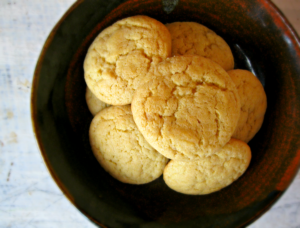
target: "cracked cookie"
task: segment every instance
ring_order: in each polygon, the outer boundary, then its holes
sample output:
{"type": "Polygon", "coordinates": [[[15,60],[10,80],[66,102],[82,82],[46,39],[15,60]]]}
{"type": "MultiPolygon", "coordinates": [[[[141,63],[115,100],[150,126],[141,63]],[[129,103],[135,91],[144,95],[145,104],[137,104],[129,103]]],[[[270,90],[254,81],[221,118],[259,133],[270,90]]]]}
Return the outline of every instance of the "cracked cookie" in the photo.
{"type": "Polygon", "coordinates": [[[130,105],[124,106],[112,106],[104,109],[95,116],[91,123],[89,133],[89,137],[92,150],[99,163],[113,177],[121,182],[133,184],[143,184],[153,181],[161,175],[168,159],[163,156],[151,147],[146,141],[142,135],[138,130],[133,120],[130,105]]]}
{"type": "Polygon", "coordinates": [[[227,72],[232,79],[235,84],[239,94],[241,106],[241,110],[239,120],[235,131],[232,137],[239,139],[247,143],[252,139],[262,126],[263,121],[267,106],[267,100],[265,92],[263,87],[261,83],[258,78],[249,71],[246,70],[236,69],[227,72]]]}
{"type": "Polygon", "coordinates": [[[195,22],[174,22],[166,25],[170,32],[172,40],[172,55],[196,54],[210,59],[214,61],[224,68],[226,71],[230,70],[234,68],[234,59],[230,48],[223,38],[217,35],[215,32],[200,24],[195,22]]]}
{"type": "Polygon", "coordinates": [[[103,102],[96,97],[87,86],[85,97],[88,108],[92,115],[94,116],[100,111],[105,108],[109,106],[109,105],[103,102]]]}
{"type": "Polygon", "coordinates": [[[224,147],[215,154],[197,161],[186,162],[171,160],[164,170],[163,177],[166,184],[172,189],[181,193],[195,195],[203,195],[215,192],[229,185],[240,177],[245,172],[249,165],[251,158],[251,151],[248,145],[242,141],[235,139],[231,139],[224,147]]]}
{"type": "Polygon", "coordinates": [[[190,160],[202,158],[213,154],[223,147],[230,139],[236,127],[240,112],[240,103],[238,93],[232,80],[224,69],[213,61],[203,57],[195,55],[185,55],[168,58],[152,68],[147,77],[150,80],[137,89],[134,95],[131,106],[134,120],[138,128],[148,142],[159,152],[168,158],[176,160],[190,160]]]}
{"type": "Polygon", "coordinates": [[[161,22],[146,16],[133,16],[116,22],[111,26],[103,30],[96,38],[89,48],[84,63],[84,75],[86,83],[91,90],[99,99],[108,104],[115,105],[123,105],[130,104],[134,93],[138,87],[141,79],[145,76],[151,66],[171,55],[171,37],[169,31],[161,22]]]}

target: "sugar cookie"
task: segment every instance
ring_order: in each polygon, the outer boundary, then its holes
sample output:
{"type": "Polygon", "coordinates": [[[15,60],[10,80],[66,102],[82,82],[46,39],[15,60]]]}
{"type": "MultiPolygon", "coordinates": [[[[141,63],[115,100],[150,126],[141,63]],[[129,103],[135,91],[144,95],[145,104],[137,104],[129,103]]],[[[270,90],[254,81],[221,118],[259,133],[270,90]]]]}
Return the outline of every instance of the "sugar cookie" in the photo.
{"type": "Polygon", "coordinates": [[[234,84],[230,77],[223,68],[211,60],[200,56],[192,55],[190,56],[176,56],[168,59],[158,64],[151,70],[151,74],[147,76],[150,81],[138,88],[133,98],[132,105],[133,117],[139,129],[149,143],[159,152],[170,159],[179,160],[191,160],[212,155],[229,141],[236,127],[240,112],[240,104],[238,94],[234,84]]]}
{"type": "Polygon", "coordinates": [[[194,54],[202,56],[210,59],[214,61],[223,67],[226,71],[230,70],[234,68],[234,60],[233,55],[230,48],[223,38],[217,35],[215,32],[200,24],[195,22],[174,22],[166,25],[170,32],[172,40],[172,55],[194,54]]]}
{"type": "Polygon", "coordinates": [[[134,93],[140,83],[140,81],[146,74],[151,66],[171,55],[171,38],[168,29],[160,22],[152,18],[145,16],[133,16],[116,22],[111,26],[103,30],[96,38],[89,49],[84,62],[84,75],[86,83],[91,90],[99,99],[108,104],[115,105],[123,105],[130,104],[134,93]]]}
{"type": "Polygon", "coordinates": [[[235,84],[239,94],[241,106],[241,110],[239,120],[235,131],[232,137],[239,139],[247,143],[251,140],[261,127],[263,122],[267,106],[267,100],[265,92],[263,87],[261,83],[258,78],[253,75],[250,71],[237,69],[238,70],[234,70],[228,71],[229,76],[230,76],[235,84]]]}
{"type": "Polygon", "coordinates": [[[219,190],[229,185],[240,177],[245,172],[249,165],[251,158],[251,151],[248,145],[242,141],[235,139],[231,139],[224,147],[215,154],[197,161],[186,162],[171,160],[164,170],[163,177],[167,185],[172,189],[180,193],[198,195],[208,194],[219,190]]]}
{"type": "Polygon", "coordinates": [[[87,86],[85,96],[87,105],[89,110],[94,117],[99,111],[100,111],[105,108],[109,106],[109,105],[103,102],[96,97],[87,86]]]}
{"type": "Polygon", "coordinates": [[[99,112],[91,122],[89,134],[90,142],[93,153],[103,168],[115,178],[121,182],[133,184],[143,184],[153,181],[161,175],[168,159],[163,156],[152,148],[146,141],[142,135],[138,130],[133,120],[130,105],[124,106],[111,106],[99,112]]]}

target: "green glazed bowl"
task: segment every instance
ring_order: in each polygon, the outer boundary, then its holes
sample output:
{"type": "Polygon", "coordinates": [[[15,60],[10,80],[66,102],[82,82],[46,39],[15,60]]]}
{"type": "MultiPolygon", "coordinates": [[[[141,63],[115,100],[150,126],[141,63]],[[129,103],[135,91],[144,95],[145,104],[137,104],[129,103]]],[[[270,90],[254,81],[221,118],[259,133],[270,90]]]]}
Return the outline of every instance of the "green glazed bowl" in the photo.
{"type": "Polygon", "coordinates": [[[128,227],[158,228],[201,227],[243,227],[251,223],[269,209],[288,187],[297,172],[300,162],[300,45],[299,38],[287,20],[269,0],[150,0],[109,0],[78,0],[67,12],[55,27],[47,39],[36,67],[33,81],[31,102],[32,118],[35,134],[42,154],[53,178],[72,203],[84,214],[101,227],[123,228],[128,227]],[[88,47],[100,31],[120,19],[139,14],[147,15],[165,23],[180,21],[193,21],[201,23],[213,30],[227,41],[233,51],[235,59],[235,68],[250,70],[261,80],[267,94],[268,106],[262,128],[249,144],[253,154],[251,164],[243,176],[231,185],[213,194],[201,196],[195,196],[180,194],[168,188],[161,177],[151,183],[137,186],[119,182],[106,173],[94,158],[89,144],[88,131],[92,116],[89,112],[85,100],[85,90],[86,86],[83,75],[83,63],[88,47]]]}

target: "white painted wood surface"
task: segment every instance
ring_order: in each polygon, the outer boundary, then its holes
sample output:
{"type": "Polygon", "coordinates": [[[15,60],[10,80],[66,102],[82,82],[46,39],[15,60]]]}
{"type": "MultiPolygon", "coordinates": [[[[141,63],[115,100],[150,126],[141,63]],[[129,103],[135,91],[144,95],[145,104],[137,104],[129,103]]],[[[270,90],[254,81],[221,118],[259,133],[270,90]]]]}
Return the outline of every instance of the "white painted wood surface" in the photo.
{"type": "MultiPolygon", "coordinates": [[[[0,228],[32,228],[36,227],[47,228],[53,227],[68,228],[92,228],[96,227],[67,200],[50,176],[42,158],[32,131],[30,115],[30,97],[31,85],[34,69],[42,47],[48,35],[56,23],[75,0],[0,0],[0,228]]],[[[263,216],[248,227],[255,228],[300,228],[300,172],[292,184],[280,200],[263,216]]],[[[285,14],[300,35],[300,0],[273,0],[285,14]]]]}

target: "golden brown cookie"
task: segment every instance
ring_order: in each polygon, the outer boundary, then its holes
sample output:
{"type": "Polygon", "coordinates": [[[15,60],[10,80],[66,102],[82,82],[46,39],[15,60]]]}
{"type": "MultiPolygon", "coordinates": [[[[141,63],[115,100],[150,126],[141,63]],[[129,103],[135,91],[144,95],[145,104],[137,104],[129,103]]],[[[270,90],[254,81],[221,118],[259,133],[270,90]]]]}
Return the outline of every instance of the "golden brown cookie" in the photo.
{"type": "Polygon", "coordinates": [[[139,129],[149,143],[159,152],[170,159],[179,160],[192,160],[211,155],[224,146],[230,139],[236,127],[240,111],[240,104],[237,91],[233,82],[227,73],[222,67],[211,60],[200,56],[192,55],[190,56],[176,56],[168,59],[158,64],[152,69],[147,77],[150,81],[138,88],[133,98],[132,105],[133,117],[139,129]]]}
{"type": "Polygon", "coordinates": [[[251,158],[251,150],[247,144],[237,139],[231,139],[224,147],[215,154],[197,161],[186,162],[171,160],[164,170],[163,177],[167,185],[172,189],[178,192],[186,194],[199,195],[208,194],[219,190],[229,185],[240,177],[245,172],[249,165],[251,158]]]}
{"type": "Polygon", "coordinates": [[[93,153],[103,168],[115,178],[121,182],[133,184],[143,184],[153,181],[161,175],[168,159],[163,156],[152,148],[146,141],[142,135],[138,130],[133,120],[130,105],[124,106],[112,106],[105,109],[98,113],[91,122],[89,134],[90,142],[93,153]]]}
{"type": "Polygon", "coordinates": [[[258,78],[253,75],[250,71],[237,69],[238,70],[234,70],[228,71],[228,73],[232,79],[235,84],[238,91],[241,103],[241,112],[238,123],[237,127],[232,137],[239,139],[247,143],[252,139],[262,126],[263,121],[267,106],[267,100],[265,92],[263,87],[261,83],[258,78]]]}
{"type": "Polygon", "coordinates": [[[133,16],[116,22],[111,26],[103,30],[96,38],[89,49],[84,62],[84,74],[86,83],[91,90],[99,99],[108,104],[115,105],[121,105],[130,104],[134,93],[140,83],[140,81],[147,73],[151,65],[153,65],[171,55],[171,38],[168,29],[160,22],[152,18],[145,16],[133,16]]]}
{"type": "Polygon", "coordinates": [[[217,35],[215,32],[200,24],[195,22],[175,22],[170,24],[166,24],[166,26],[169,30],[172,38],[172,55],[196,54],[210,59],[214,61],[223,67],[226,71],[230,70],[234,68],[234,59],[230,48],[223,38],[217,35]]]}
{"type": "Polygon", "coordinates": [[[87,86],[85,96],[87,105],[89,110],[94,117],[99,111],[100,111],[105,108],[109,106],[109,105],[103,102],[96,97],[87,86]]]}

